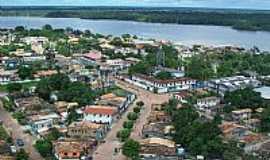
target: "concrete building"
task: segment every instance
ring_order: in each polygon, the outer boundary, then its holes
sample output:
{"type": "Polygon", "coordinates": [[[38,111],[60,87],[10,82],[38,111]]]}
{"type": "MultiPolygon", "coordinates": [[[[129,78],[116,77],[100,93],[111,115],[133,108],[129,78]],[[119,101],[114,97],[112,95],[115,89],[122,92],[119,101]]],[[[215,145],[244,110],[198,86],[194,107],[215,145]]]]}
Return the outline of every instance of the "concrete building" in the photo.
{"type": "Polygon", "coordinates": [[[92,138],[98,140],[102,140],[106,134],[108,130],[108,126],[104,124],[98,124],[86,121],[83,121],[79,122],[73,122],[73,123],[69,125],[67,135],[73,138],[82,138],[80,139],[88,138],[92,138]]]}
{"type": "Polygon", "coordinates": [[[126,81],[144,89],[157,93],[163,93],[174,92],[192,89],[196,84],[196,80],[195,80],[188,78],[177,78],[165,80],[160,80],[156,79],[153,77],[145,75],[139,74],[137,74],[128,79],[126,76],[125,81],[126,81]]]}
{"type": "Polygon", "coordinates": [[[233,77],[228,77],[217,79],[215,79],[208,81],[207,85],[209,90],[214,92],[222,96],[224,96],[226,92],[232,92],[239,89],[243,89],[249,87],[253,87],[253,88],[257,87],[261,85],[261,82],[255,79],[249,77],[241,76],[235,76],[233,77]]]}
{"type": "Polygon", "coordinates": [[[84,111],[84,120],[95,123],[106,124],[112,124],[114,120],[116,115],[117,115],[117,109],[113,107],[107,106],[103,106],[93,105],[91,106],[87,106],[85,110],[84,111]]]}

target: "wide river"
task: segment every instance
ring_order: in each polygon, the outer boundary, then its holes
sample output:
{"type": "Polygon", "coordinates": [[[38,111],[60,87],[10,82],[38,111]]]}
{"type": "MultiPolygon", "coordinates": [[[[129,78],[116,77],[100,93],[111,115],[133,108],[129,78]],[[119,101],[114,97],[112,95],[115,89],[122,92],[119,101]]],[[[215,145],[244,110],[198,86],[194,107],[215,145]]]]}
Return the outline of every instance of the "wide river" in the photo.
{"type": "Polygon", "coordinates": [[[187,45],[197,44],[214,45],[231,45],[244,47],[249,48],[256,46],[263,50],[270,51],[270,32],[263,32],[259,31],[255,32],[249,31],[238,31],[233,29],[229,27],[217,26],[189,25],[168,24],[152,23],[135,22],[129,21],[107,20],[88,20],[73,18],[50,18],[28,17],[0,17],[0,28],[13,28],[17,26],[24,26],[28,28],[40,28],[46,24],[50,24],[55,28],[62,28],[71,27],[75,29],[86,30],[86,29],[99,33],[109,35],[109,34],[118,36],[127,33],[139,36],[139,37],[160,39],[164,40],[168,40],[180,43],[187,45]]]}

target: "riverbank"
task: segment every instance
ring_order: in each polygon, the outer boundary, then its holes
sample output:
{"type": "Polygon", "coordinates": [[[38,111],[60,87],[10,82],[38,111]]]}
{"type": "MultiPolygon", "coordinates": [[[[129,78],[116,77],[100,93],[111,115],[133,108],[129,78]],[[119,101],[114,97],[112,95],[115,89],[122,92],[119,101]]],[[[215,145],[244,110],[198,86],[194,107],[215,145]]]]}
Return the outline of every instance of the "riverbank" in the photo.
{"type": "Polygon", "coordinates": [[[270,40],[270,32],[265,32],[259,31],[255,32],[243,31],[238,31],[228,27],[216,26],[194,25],[163,24],[159,23],[132,22],[130,21],[108,20],[88,20],[76,18],[51,18],[29,17],[0,17],[0,24],[1,28],[14,28],[17,26],[23,26],[29,29],[32,28],[40,28],[49,23],[53,28],[57,28],[62,29],[69,27],[74,29],[83,30],[89,30],[94,33],[100,33],[106,35],[120,36],[123,34],[129,34],[144,38],[151,38],[159,40],[165,40],[180,43],[184,45],[202,44],[205,45],[212,46],[229,45],[243,47],[249,49],[255,46],[259,47],[262,51],[270,51],[270,47],[268,43],[270,40]]]}
{"type": "Polygon", "coordinates": [[[163,23],[177,24],[200,25],[205,25],[228,26],[232,27],[233,29],[251,31],[270,31],[270,11],[266,10],[246,10],[224,9],[217,9],[195,8],[145,8],[123,7],[1,7],[0,16],[31,16],[53,18],[70,18],[93,19],[98,20],[102,19],[113,20],[125,20],[140,22],[163,23]]]}

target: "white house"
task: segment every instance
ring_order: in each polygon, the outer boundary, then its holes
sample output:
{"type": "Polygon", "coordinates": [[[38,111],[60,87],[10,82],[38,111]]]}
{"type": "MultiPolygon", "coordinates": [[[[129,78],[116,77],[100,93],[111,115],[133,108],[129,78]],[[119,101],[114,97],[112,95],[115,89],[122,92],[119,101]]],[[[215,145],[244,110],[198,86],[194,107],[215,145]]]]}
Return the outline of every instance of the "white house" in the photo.
{"type": "Polygon", "coordinates": [[[236,110],[232,111],[232,117],[234,121],[239,121],[237,122],[242,121],[249,120],[251,118],[252,110],[249,108],[244,109],[236,110]]]}
{"type": "Polygon", "coordinates": [[[43,115],[42,116],[40,115],[34,116],[30,118],[32,131],[37,132],[35,133],[40,133],[45,132],[54,127],[55,122],[60,118],[56,113],[51,113],[53,114],[43,115]]]}
{"type": "Polygon", "coordinates": [[[46,37],[26,37],[22,39],[23,42],[29,45],[33,43],[38,43],[43,45],[49,42],[48,38],[46,37]]]}
{"type": "Polygon", "coordinates": [[[220,98],[216,97],[207,97],[205,98],[197,99],[197,101],[196,106],[200,109],[202,110],[211,108],[212,107],[216,106],[221,103],[219,102],[221,101],[220,98]]]}
{"type": "Polygon", "coordinates": [[[0,83],[4,83],[9,82],[15,79],[16,77],[16,72],[18,71],[14,70],[10,71],[1,70],[0,68],[0,83]]]}
{"type": "Polygon", "coordinates": [[[138,74],[133,76],[131,77],[133,78],[125,78],[125,80],[132,84],[150,91],[158,93],[163,93],[174,92],[192,89],[196,84],[196,80],[195,80],[188,78],[182,77],[184,78],[177,78],[165,80],[154,79],[156,78],[145,75],[139,74],[138,74]]]}
{"type": "Polygon", "coordinates": [[[108,124],[112,124],[117,113],[117,108],[108,106],[94,105],[90,106],[87,106],[85,110],[84,111],[84,120],[89,121],[95,123],[108,124]]]}
{"type": "Polygon", "coordinates": [[[182,103],[187,103],[186,97],[187,98],[189,96],[188,92],[184,91],[176,93],[175,93],[171,96],[174,98],[177,100],[178,100],[182,103]]]}

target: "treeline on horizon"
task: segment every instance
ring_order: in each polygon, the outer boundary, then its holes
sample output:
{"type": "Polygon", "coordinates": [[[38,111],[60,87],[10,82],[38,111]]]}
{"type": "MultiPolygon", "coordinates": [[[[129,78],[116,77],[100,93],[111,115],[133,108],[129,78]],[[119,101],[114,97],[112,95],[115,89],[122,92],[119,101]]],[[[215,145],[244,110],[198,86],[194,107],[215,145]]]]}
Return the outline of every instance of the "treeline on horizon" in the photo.
{"type": "Polygon", "coordinates": [[[53,18],[71,18],[94,19],[103,19],[124,20],[144,22],[159,23],[191,24],[196,25],[207,25],[230,26],[235,29],[241,30],[260,31],[270,31],[270,11],[250,10],[222,9],[190,8],[153,8],[131,7],[63,7],[5,7],[1,7],[0,16],[37,16],[53,18]]]}

